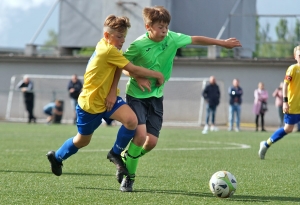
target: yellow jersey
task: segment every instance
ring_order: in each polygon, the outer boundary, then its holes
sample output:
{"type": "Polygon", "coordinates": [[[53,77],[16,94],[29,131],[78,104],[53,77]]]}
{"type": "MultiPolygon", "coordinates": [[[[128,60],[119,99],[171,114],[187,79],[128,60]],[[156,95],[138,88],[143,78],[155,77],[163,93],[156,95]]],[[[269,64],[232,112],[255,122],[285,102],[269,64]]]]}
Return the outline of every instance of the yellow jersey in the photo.
{"type": "Polygon", "coordinates": [[[129,62],[123,55],[122,52],[102,38],[97,44],[96,48],[87,65],[86,70],[84,77],[83,89],[78,99],[78,103],[81,108],[85,111],[92,114],[101,113],[106,111],[105,100],[111,88],[114,77],[115,72],[117,68],[121,69],[126,66],[129,62]]]}
{"type": "Polygon", "coordinates": [[[289,108],[289,114],[300,114],[300,91],[299,93],[300,87],[300,65],[296,64],[293,64],[295,65],[291,65],[288,69],[287,68],[286,75],[284,80],[287,84],[288,82],[287,93],[289,108]]]}

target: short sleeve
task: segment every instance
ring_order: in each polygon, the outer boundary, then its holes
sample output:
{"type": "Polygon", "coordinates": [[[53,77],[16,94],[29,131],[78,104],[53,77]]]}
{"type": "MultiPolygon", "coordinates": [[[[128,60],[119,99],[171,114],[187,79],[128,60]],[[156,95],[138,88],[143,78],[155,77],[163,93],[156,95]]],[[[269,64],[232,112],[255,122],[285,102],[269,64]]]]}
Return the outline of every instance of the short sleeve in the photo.
{"type": "Polygon", "coordinates": [[[284,80],[286,83],[290,83],[292,81],[294,73],[294,68],[296,67],[293,66],[291,66],[287,69],[286,74],[284,80]]]}
{"type": "Polygon", "coordinates": [[[177,47],[178,48],[179,48],[183,47],[192,43],[192,39],[191,36],[185,34],[173,32],[171,31],[169,31],[169,33],[172,37],[174,41],[175,43],[176,41],[177,47]]]}
{"type": "Polygon", "coordinates": [[[131,43],[130,45],[124,54],[125,58],[132,62],[133,60],[134,62],[134,59],[138,56],[139,52],[136,45],[134,44],[136,43],[131,43]]]}
{"type": "Polygon", "coordinates": [[[123,55],[122,52],[117,49],[118,48],[113,47],[109,52],[108,56],[107,57],[107,62],[116,66],[119,68],[122,68],[126,66],[129,62],[123,55]]]}

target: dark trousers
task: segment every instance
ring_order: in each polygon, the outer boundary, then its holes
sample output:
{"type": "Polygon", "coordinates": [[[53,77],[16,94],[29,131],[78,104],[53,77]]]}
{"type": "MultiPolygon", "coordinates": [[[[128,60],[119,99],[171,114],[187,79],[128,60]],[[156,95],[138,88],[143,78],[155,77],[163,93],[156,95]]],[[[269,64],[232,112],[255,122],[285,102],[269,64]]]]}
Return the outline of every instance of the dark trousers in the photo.
{"type": "Polygon", "coordinates": [[[211,112],[211,118],[212,116],[211,121],[213,126],[215,123],[215,122],[216,106],[209,106],[207,103],[206,108],[206,123],[208,126],[209,122],[210,114],[211,112]]]}
{"type": "Polygon", "coordinates": [[[258,129],[259,125],[258,120],[259,122],[259,116],[261,116],[261,129],[263,132],[264,128],[264,113],[260,113],[259,115],[256,115],[256,121],[255,119],[256,125],[256,132],[258,129]]]}
{"type": "Polygon", "coordinates": [[[35,118],[36,119],[33,114],[34,102],[34,98],[33,98],[29,100],[25,100],[25,106],[28,113],[28,122],[31,122],[33,119],[35,122],[35,118]]]}

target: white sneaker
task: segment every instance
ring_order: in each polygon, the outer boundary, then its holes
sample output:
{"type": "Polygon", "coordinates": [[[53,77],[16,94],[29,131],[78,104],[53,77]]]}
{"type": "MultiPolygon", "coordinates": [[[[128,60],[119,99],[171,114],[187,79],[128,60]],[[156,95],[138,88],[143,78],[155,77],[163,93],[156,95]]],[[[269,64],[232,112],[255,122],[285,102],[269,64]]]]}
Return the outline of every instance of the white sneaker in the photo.
{"type": "Polygon", "coordinates": [[[218,131],[218,128],[215,126],[211,126],[210,129],[210,131],[218,131]]]}
{"type": "Polygon", "coordinates": [[[202,133],[203,134],[207,134],[208,133],[208,129],[209,129],[208,125],[205,125],[203,130],[202,133]]]}
{"type": "Polygon", "coordinates": [[[239,132],[241,130],[239,128],[235,128],[235,132],[239,132]]]}
{"type": "Polygon", "coordinates": [[[230,127],[229,126],[228,131],[232,131],[234,130],[230,127]]]}
{"type": "Polygon", "coordinates": [[[207,134],[209,132],[207,130],[203,130],[202,133],[203,134],[207,134]]]}
{"type": "Polygon", "coordinates": [[[260,159],[264,159],[265,157],[265,155],[267,151],[268,147],[265,146],[266,141],[262,141],[261,143],[260,141],[260,148],[258,152],[258,154],[260,158],[260,159]]]}

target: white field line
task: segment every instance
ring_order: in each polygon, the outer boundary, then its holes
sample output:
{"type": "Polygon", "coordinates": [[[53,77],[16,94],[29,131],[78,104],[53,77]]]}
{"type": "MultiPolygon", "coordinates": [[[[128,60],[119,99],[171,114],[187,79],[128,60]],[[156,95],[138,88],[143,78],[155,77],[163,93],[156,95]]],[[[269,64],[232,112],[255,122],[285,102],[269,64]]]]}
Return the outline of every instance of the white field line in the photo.
{"type": "MultiPolygon", "coordinates": [[[[185,151],[204,150],[224,150],[243,149],[248,149],[252,147],[250,145],[235,143],[224,143],[212,141],[195,141],[193,142],[210,144],[227,145],[223,147],[222,146],[216,147],[192,147],[186,148],[182,147],[178,148],[155,148],[151,151],[185,151]]],[[[104,149],[92,150],[86,149],[82,149],[81,152],[106,152],[110,150],[104,149]]],[[[186,142],[188,142],[187,140],[186,142]]]]}
{"type": "MultiPolygon", "coordinates": [[[[207,150],[225,150],[244,149],[248,149],[252,147],[250,145],[235,143],[224,143],[212,141],[187,141],[185,142],[190,142],[202,144],[217,144],[221,146],[215,147],[191,147],[183,148],[185,147],[173,148],[156,148],[151,151],[188,151],[207,150]],[[222,146],[222,145],[226,145],[227,146],[222,146]]],[[[88,147],[80,149],[80,152],[107,152],[111,149],[96,149],[90,150],[92,149],[87,149],[88,147]]],[[[10,152],[27,152],[30,150],[24,149],[8,149],[3,151],[10,152]]]]}

